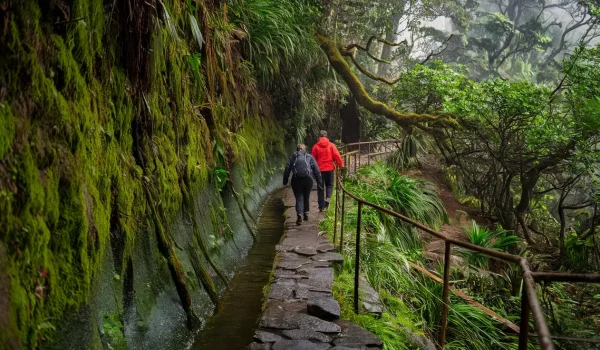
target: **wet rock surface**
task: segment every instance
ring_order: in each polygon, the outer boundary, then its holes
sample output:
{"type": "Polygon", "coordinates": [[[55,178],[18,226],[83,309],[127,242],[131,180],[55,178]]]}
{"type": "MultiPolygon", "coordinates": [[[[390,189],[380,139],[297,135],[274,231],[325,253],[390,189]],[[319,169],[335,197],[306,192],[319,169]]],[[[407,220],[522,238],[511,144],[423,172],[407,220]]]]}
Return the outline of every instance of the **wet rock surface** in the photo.
{"type": "MultiPolygon", "coordinates": [[[[326,235],[319,234],[318,221],[324,217],[324,213],[313,213],[308,221],[299,226],[295,225],[296,214],[294,208],[294,200],[292,192],[288,190],[284,199],[286,220],[284,238],[276,247],[278,254],[274,274],[274,279],[271,284],[267,302],[254,337],[255,342],[249,345],[248,349],[298,350],[353,349],[376,349],[382,347],[382,342],[369,332],[349,322],[340,320],[340,306],[333,297],[331,289],[334,277],[333,264],[343,262],[343,255],[332,251],[334,247],[328,240],[326,235]]],[[[314,191],[311,195],[311,209],[317,209],[317,195],[314,191]]]]}
{"type": "Polygon", "coordinates": [[[316,248],[312,247],[296,247],[294,250],[294,252],[301,255],[312,256],[317,254],[318,253],[316,248]]]}
{"type": "Polygon", "coordinates": [[[380,347],[384,344],[380,340],[371,333],[356,325],[347,321],[341,320],[336,322],[342,329],[342,331],[337,338],[333,340],[333,344],[337,346],[343,346],[352,348],[371,347],[380,347]]]}
{"type": "Polygon", "coordinates": [[[272,347],[271,343],[262,343],[254,342],[252,343],[245,348],[248,350],[270,350],[272,347]]]}
{"type": "Polygon", "coordinates": [[[254,336],[254,340],[255,340],[261,343],[271,342],[275,342],[280,340],[283,338],[282,337],[276,334],[259,330],[257,330],[254,336]]]}
{"type": "Polygon", "coordinates": [[[332,348],[329,344],[323,343],[314,343],[310,341],[306,340],[280,340],[273,345],[273,350],[324,350],[332,348]]]}
{"type": "Polygon", "coordinates": [[[332,252],[323,252],[325,253],[320,253],[315,255],[311,257],[312,260],[319,261],[326,261],[334,263],[342,263],[343,261],[343,257],[340,253],[332,252]]]}
{"type": "Polygon", "coordinates": [[[380,315],[383,311],[384,306],[382,302],[378,292],[369,284],[365,278],[361,274],[359,284],[359,295],[361,303],[363,310],[369,313],[380,315]]]}
{"type": "Polygon", "coordinates": [[[317,298],[309,301],[307,305],[307,310],[309,314],[326,320],[335,320],[340,318],[340,307],[338,303],[335,299],[331,298],[317,298]]]}
{"type": "Polygon", "coordinates": [[[296,330],[286,330],[281,333],[288,338],[295,340],[300,339],[310,340],[320,342],[327,343],[331,342],[331,337],[319,332],[308,330],[294,329],[296,330]]]}

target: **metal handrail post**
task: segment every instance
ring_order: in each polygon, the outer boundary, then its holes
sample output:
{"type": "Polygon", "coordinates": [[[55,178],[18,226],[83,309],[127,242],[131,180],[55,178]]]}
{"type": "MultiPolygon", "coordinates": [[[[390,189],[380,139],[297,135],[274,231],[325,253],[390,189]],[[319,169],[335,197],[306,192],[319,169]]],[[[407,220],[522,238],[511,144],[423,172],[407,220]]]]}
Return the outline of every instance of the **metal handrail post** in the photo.
{"type": "Polygon", "coordinates": [[[335,196],[334,217],[334,225],[333,244],[335,248],[336,237],[337,239],[337,233],[338,218],[339,198],[339,175],[339,168],[335,167],[337,168],[334,170],[335,184],[336,182],[335,192],[335,196]]]}
{"type": "Polygon", "coordinates": [[[357,225],[356,232],[356,242],[355,265],[354,288],[354,311],[357,315],[359,311],[359,286],[360,264],[360,235],[361,225],[362,207],[362,203],[360,200],[358,203],[357,225]]]}
{"type": "Polygon", "coordinates": [[[450,274],[451,244],[448,240],[445,243],[444,268],[443,293],[442,299],[443,303],[441,326],[441,329],[439,339],[439,345],[441,349],[445,348],[446,337],[447,323],[447,319],[449,303],[449,284],[450,274]]]}
{"type": "Polygon", "coordinates": [[[527,294],[528,304],[533,316],[536,329],[540,345],[543,350],[553,350],[555,349],[548,326],[545,321],[543,311],[538,298],[537,297],[535,282],[527,260],[521,257],[520,264],[519,264],[523,273],[523,287],[527,294]]]}
{"type": "Polygon", "coordinates": [[[361,163],[360,165],[361,149],[361,143],[359,143],[358,148],[358,168],[360,168],[360,167],[361,163]]]}
{"type": "Polygon", "coordinates": [[[342,189],[341,216],[340,239],[340,252],[343,256],[344,252],[344,235],[345,215],[345,201],[346,195],[344,191],[342,189]]]}

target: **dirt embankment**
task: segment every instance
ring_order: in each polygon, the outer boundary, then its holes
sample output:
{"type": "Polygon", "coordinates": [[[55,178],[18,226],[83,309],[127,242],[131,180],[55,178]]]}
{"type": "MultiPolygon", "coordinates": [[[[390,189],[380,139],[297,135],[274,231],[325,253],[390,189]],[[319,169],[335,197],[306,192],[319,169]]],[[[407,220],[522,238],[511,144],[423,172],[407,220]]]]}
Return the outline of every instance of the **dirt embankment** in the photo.
{"type": "MultiPolygon", "coordinates": [[[[421,165],[418,169],[412,169],[405,172],[407,176],[424,179],[435,185],[438,189],[440,197],[447,211],[450,223],[443,225],[439,232],[454,239],[460,240],[469,241],[464,232],[464,228],[470,226],[473,219],[479,224],[482,224],[482,218],[478,216],[478,209],[462,205],[454,195],[440,166],[441,160],[436,155],[426,155],[418,159],[421,165]]],[[[426,255],[435,260],[439,259],[443,259],[444,245],[444,241],[429,235],[425,235],[428,242],[426,249],[426,255]]]]}

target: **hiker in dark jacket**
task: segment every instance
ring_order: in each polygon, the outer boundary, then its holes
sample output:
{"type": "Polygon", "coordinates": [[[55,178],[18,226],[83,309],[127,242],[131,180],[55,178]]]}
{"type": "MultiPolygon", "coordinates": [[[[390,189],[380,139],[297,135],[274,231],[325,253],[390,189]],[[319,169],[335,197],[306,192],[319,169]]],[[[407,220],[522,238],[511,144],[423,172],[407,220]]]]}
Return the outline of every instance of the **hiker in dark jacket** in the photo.
{"type": "Polygon", "coordinates": [[[310,195],[313,185],[313,177],[316,179],[318,186],[322,187],[322,181],[320,169],[312,156],[306,152],[306,147],[303,143],[297,146],[297,151],[290,158],[285,168],[283,180],[283,186],[287,185],[290,172],[293,172],[291,184],[296,201],[296,205],[297,219],[296,224],[301,225],[303,219],[308,221],[308,213],[310,208],[309,201],[310,195]]]}

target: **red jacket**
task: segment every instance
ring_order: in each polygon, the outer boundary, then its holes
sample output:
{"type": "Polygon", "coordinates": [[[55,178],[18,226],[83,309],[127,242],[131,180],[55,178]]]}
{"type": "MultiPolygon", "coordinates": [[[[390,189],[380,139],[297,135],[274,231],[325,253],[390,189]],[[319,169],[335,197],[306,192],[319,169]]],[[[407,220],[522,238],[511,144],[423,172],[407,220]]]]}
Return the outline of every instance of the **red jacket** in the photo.
{"type": "Polygon", "coordinates": [[[326,171],[334,171],[334,160],[338,166],[343,167],[343,162],[339,153],[335,145],[329,141],[326,137],[321,137],[317,143],[312,147],[312,157],[316,160],[321,172],[326,171]]]}

